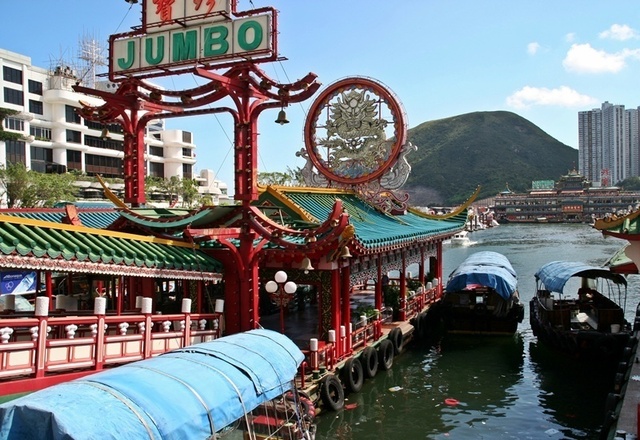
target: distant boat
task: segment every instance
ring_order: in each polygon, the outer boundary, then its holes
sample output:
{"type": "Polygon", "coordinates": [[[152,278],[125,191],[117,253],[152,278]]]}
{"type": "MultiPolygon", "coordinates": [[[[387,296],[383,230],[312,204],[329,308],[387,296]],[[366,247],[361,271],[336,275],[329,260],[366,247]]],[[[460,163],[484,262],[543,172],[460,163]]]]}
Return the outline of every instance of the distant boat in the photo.
{"type": "Polygon", "coordinates": [[[626,280],[623,275],[612,272],[607,268],[587,265],[581,262],[563,261],[555,261],[542,266],[536,273],[536,294],[530,302],[530,321],[534,335],[543,343],[574,357],[606,360],[619,358],[631,335],[631,326],[624,318],[624,310],[620,303],[626,300],[626,280]],[[568,283],[573,287],[572,292],[564,294],[568,283]],[[612,295],[617,295],[617,302],[612,299],[612,295]]]}
{"type": "Polygon", "coordinates": [[[0,438],[11,440],[37,439],[66,440],[109,438],[138,439],[206,439],[231,438],[284,440],[295,439],[313,440],[316,427],[309,422],[315,411],[312,401],[296,392],[294,378],[305,356],[287,336],[268,330],[252,330],[175,350],[142,361],[134,362],[75,380],[55,385],[0,405],[0,438]]]}
{"type": "Polygon", "coordinates": [[[537,223],[548,223],[548,218],[546,217],[537,217],[536,220],[537,223]]]}
{"type": "Polygon", "coordinates": [[[472,254],[450,274],[441,302],[433,306],[435,317],[440,319],[445,331],[449,333],[490,334],[513,334],[517,329],[518,323],[522,322],[524,315],[524,305],[520,302],[517,286],[517,275],[508,259],[500,253],[489,251],[483,251],[472,254]]]}
{"type": "Polygon", "coordinates": [[[465,230],[462,230],[451,237],[450,242],[450,244],[455,245],[463,246],[471,244],[471,240],[468,236],[469,232],[465,230]]]}

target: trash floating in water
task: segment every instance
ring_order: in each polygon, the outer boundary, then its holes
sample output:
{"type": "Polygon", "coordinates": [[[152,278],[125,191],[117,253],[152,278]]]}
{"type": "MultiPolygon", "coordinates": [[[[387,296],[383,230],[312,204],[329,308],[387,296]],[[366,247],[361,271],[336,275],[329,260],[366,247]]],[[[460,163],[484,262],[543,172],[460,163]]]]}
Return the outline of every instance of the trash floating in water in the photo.
{"type": "Polygon", "coordinates": [[[631,379],[635,381],[640,381],[640,375],[635,375],[631,376],[631,379]]]}
{"type": "Polygon", "coordinates": [[[354,409],[358,407],[358,404],[356,403],[351,403],[353,404],[348,404],[344,405],[344,409],[349,410],[350,410],[354,409]]]}
{"type": "Polygon", "coordinates": [[[554,435],[559,433],[560,432],[556,429],[552,428],[549,429],[544,432],[549,436],[554,435]]]}
{"type": "Polygon", "coordinates": [[[444,401],[446,405],[451,406],[456,406],[460,403],[457,399],[451,398],[446,398],[444,401]]]}
{"type": "Polygon", "coordinates": [[[392,392],[396,392],[402,390],[403,388],[399,386],[396,386],[389,388],[389,391],[392,392]]]}

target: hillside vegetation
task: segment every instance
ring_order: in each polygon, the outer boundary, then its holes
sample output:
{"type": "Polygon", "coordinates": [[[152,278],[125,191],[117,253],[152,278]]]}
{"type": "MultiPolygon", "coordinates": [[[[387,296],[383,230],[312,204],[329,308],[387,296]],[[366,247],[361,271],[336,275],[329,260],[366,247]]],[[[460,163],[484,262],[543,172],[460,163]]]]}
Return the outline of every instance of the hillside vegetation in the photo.
{"type": "Polygon", "coordinates": [[[477,199],[493,197],[508,186],[513,192],[523,192],[530,188],[532,180],[556,180],[578,165],[578,151],[558,141],[527,120],[511,112],[495,111],[491,112],[476,112],[423,123],[408,131],[408,140],[417,147],[417,151],[406,156],[413,170],[404,188],[411,195],[410,204],[415,206],[438,205],[452,206],[464,202],[479,185],[482,189],[477,199]]]}

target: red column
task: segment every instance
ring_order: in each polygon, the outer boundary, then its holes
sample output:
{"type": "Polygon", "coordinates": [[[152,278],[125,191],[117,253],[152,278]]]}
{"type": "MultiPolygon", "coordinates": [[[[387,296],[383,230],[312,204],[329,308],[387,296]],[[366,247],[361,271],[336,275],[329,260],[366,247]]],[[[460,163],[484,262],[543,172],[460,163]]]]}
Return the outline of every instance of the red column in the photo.
{"type": "Polygon", "coordinates": [[[400,308],[399,319],[402,321],[406,320],[406,272],[405,259],[404,252],[402,252],[402,260],[400,274],[400,308]]]}
{"type": "Polygon", "coordinates": [[[331,317],[332,315],[331,324],[331,328],[339,330],[340,323],[342,322],[341,317],[341,284],[340,269],[338,268],[331,271],[331,317]]]}
{"type": "MultiPolygon", "coordinates": [[[[340,322],[345,326],[347,338],[352,337],[349,333],[349,324],[351,321],[350,294],[351,294],[350,271],[350,265],[346,264],[342,269],[341,273],[342,303],[342,314],[340,322]]],[[[339,341],[340,329],[340,324],[334,328],[336,333],[336,340],[339,341]]],[[[337,351],[337,356],[339,357],[343,355],[341,344],[336,344],[338,348],[337,351]]]]}

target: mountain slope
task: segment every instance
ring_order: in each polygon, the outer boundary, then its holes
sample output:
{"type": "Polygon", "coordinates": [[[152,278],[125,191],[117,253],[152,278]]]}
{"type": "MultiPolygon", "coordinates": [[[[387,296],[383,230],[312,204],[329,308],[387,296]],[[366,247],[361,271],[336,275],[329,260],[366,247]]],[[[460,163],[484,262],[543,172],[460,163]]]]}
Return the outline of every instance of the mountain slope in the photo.
{"type": "Polygon", "coordinates": [[[412,167],[412,172],[404,188],[411,196],[410,203],[416,207],[431,204],[456,205],[467,199],[479,184],[482,188],[478,199],[493,197],[508,186],[512,191],[523,192],[530,187],[533,180],[556,180],[571,169],[577,167],[578,151],[558,141],[527,120],[511,112],[496,111],[492,112],[476,112],[424,123],[408,131],[408,138],[418,149],[407,157],[412,167]]]}

